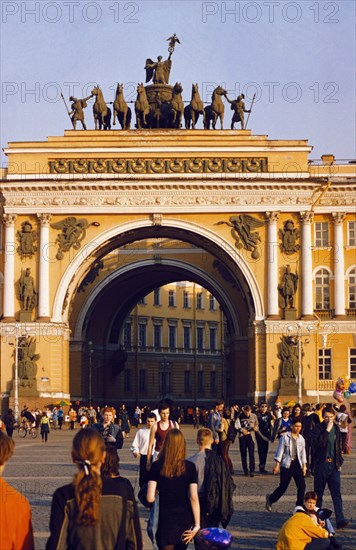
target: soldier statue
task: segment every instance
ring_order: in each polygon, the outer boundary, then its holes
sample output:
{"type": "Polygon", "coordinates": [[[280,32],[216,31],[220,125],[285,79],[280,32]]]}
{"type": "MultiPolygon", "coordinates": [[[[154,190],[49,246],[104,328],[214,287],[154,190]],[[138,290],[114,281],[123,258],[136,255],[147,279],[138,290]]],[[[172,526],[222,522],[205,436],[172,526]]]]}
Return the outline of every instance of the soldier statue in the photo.
{"type": "Polygon", "coordinates": [[[73,129],[76,130],[76,125],[77,121],[80,121],[84,130],[88,130],[87,129],[84,119],[84,110],[87,106],[87,101],[93,97],[92,94],[86,98],[82,99],[78,99],[72,96],[68,99],[73,102],[71,106],[72,111],[68,114],[71,118],[73,129]]]}
{"type": "Polygon", "coordinates": [[[244,100],[245,97],[243,93],[237,97],[237,100],[231,100],[226,96],[227,101],[231,104],[231,108],[234,112],[231,123],[231,130],[234,130],[235,123],[241,122],[241,129],[244,130],[245,128],[244,117],[244,113],[250,113],[252,110],[246,110],[244,100]]]}

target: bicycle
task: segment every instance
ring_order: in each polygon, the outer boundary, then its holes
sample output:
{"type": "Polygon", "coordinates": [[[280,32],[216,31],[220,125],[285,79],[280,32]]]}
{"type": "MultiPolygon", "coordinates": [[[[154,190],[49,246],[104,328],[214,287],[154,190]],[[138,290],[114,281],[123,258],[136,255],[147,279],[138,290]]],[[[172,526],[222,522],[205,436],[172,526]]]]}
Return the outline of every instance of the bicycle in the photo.
{"type": "Polygon", "coordinates": [[[18,427],[18,431],[19,437],[24,438],[28,433],[33,439],[38,437],[38,429],[35,427],[31,426],[27,423],[24,423],[18,427]]]}

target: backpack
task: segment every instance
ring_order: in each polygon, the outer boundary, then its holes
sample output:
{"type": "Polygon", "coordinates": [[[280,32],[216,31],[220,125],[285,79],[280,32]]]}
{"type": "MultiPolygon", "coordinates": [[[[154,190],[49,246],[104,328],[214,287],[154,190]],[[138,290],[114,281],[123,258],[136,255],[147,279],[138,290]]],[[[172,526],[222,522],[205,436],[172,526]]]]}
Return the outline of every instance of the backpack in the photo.
{"type": "Polygon", "coordinates": [[[235,440],[237,435],[237,431],[234,425],[234,422],[230,420],[230,421],[227,432],[227,440],[231,441],[233,443],[235,440]]]}

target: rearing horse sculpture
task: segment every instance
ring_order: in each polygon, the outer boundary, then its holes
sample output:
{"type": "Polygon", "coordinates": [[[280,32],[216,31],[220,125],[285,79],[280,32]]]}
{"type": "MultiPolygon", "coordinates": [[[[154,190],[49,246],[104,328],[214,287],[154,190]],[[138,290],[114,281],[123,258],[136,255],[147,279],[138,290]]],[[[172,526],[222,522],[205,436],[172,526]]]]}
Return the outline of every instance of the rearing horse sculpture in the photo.
{"type": "Polygon", "coordinates": [[[117,84],[116,96],[113,105],[113,125],[116,126],[116,117],[117,117],[122,129],[126,130],[130,129],[131,120],[131,116],[132,116],[130,107],[127,104],[124,98],[123,89],[123,84],[117,84]]]}
{"type": "Polygon", "coordinates": [[[221,129],[223,129],[224,109],[224,104],[221,96],[228,94],[220,85],[213,91],[212,98],[212,103],[205,108],[205,118],[204,129],[210,129],[210,121],[214,130],[216,127],[216,123],[218,118],[220,118],[221,129]]]}
{"type": "Polygon", "coordinates": [[[93,110],[95,126],[95,130],[99,129],[110,130],[111,128],[111,110],[105,102],[102,91],[98,85],[90,93],[95,96],[95,102],[93,106],[93,110]]]}
{"type": "Polygon", "coordinates": [[[205,116],[204,105],[200,97],[199,91],[198,84],[192,84],[192,91],[191,100],[190,104],[186,106],[184,110],[185,128],[189,130],[192,123],[192,129],[195,129],[195,126],[198,121],[200,114],[204,115],[203,116],[203,123],[205,128],[205,116]]]}
{"type": "Polygon", "coordinates": [[[147,125],[147,116],[149,115],[150,109],[144,85],[142,83],[137,85],[137,97],[135,103],[136,124],[136,128],[139,129],[145,128],[147,125]]]}
{"type": "Polygon", "coordinates": [[[170,104],[172,115],[172,127],[177,129],[181,128],[181,123],[184,110],[184,105],[183,101],[182,96],[183,89],[181,83],[176,83],[173,88],[172,99],[170,104]]]}

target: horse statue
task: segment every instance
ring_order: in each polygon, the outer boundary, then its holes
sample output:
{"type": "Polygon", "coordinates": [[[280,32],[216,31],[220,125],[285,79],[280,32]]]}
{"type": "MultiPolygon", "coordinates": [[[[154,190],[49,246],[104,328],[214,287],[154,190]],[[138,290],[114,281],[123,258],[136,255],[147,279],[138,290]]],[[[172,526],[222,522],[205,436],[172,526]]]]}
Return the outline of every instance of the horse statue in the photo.
{"type": "Polygon", "coordinates": [[[113,105],[113,125],[116,126],[116,116],[123,130],[130,130],[132,112],[130,108],[127,104],[124,98],[123,89],[123,84],[117,84],[116,95],[113,105]]]}
{"type": "Polygon", "coordinates": [[[135,103],[136,125],[136,129],[141,129],[147,127],[147,118],[149,114],[150,110],[145,88],[143,83],[137,85],[137,97],[135,103]]]}
{"type": "Polygon", "coordinates": [[[99,129],[110,130],[111,128],[111,110],[105,102],[102,91],[98,84],[91,92],[92,95],[95,96],[95,102],[93,106],[93,110],[95,126],[95,130],[99,129]]]}
{"type": "Polygon", "coordinates": [[[200,114],[204,115],[203,116],[203,122],[205,128],[205,116],[204,105],[200,97],[199,91],[198,84],[192,84],[192,93],[191,100],[190,104],[186,106],[184,110],[185,128],[189,130],[192,123],[192,129],[195,129],[195,126],[198,121],[200,114]]]}
{"type": "Polygon", "coordinates": [[[177,129],[181,128],[181,123],[184,111],[184,105],[183,101],[182,96],[183,89],[181,83],[177,82],[173,88],[172,95],[172,99],[170,103],[171,111],[171,115],[172,117],[170,126],[177,129]]]}
{"type": "Polygon", "coordinates": [[[210,123],[212,123],[212,128],[215,129],[216,125],[217,119],[220,118],[221,129],[223,129],[224,109],[224,104],[221,96],[225,96],[228,92],[219,86],[213,91],[212,98],[212,103],[205,108],[205,116],[204,129],[210,129],[210,123]]]}

